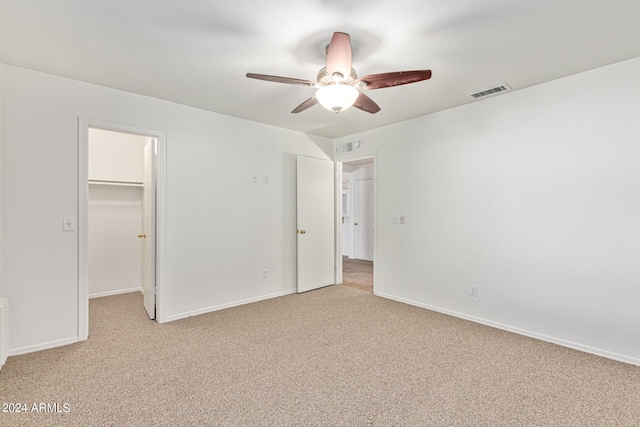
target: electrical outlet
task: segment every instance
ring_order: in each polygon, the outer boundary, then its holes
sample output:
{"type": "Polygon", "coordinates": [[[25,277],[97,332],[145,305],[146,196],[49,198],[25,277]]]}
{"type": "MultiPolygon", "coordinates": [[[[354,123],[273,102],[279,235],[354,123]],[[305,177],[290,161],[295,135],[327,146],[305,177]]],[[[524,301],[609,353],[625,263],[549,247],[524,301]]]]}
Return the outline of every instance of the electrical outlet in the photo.
{"type": "Polygon", "coordinates": [[[73,217],[63,217],[63,231],[75,231],[76,228],[75,223],[75,218],[73,217]]]}
{"type": "Polygon", "coordinates": [[[268,269],[263,269],[262,277],[265,279],[269,278],[268,277],[268,269]]]}
{"type": "Polygon", "coordinates": [[[477,286],[473,285],[470,288],[470,296],[475,297],[477,297],[477,286]]]}

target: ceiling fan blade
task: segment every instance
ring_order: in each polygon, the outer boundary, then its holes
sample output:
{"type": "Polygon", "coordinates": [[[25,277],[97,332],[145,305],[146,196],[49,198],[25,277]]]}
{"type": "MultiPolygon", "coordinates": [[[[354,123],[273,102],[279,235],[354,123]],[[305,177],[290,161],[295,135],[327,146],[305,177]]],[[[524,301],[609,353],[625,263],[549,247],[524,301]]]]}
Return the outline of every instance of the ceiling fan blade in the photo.
{"type": "Polygon", "coordinates": [[[353,105],[355,107],[369,113],[374,114],[380,111],[380,107],[368,96],[361,92],[360,92],[358,97],[353,105]]]}
{"type": "Polygon", "coordinates": [[[311,97],[302,103],[293,110],[292,109],[291,113],[298,113],[303,111],[315,105],[319,102],[317,98],[315,97],[311,97]]]}
{"type": "Polygon", "coordinates": [[[362,89],[369,90],[397,86],[422,81],[431,78],[432,73],[431,70],[416,70],[414,71],[408,71],[392,72],[368,75],[361,78],[357,79],[355,83],[356,85],[361,82],[364,82],[366,86],[362,87],[362,89]]]}
{"type": "Polygon", "coordinates": [[[246,77],[255,79],[275,82],[280,83],[295,85],[301,85],[311,87],[316,87],[316,82],[294,78],[285,77],[269,75],[252,73],[247,73],[246,77]]]}
{"type": "Polygon", "coordinates": [[[340,73],[345,78],[349,77],[351,73],[352,61],[352,52],[350,38],[349,34],[339,32],[335,32],[333,35],[327,50],[327,70],[330,77],[335,73],[340,73]]]}

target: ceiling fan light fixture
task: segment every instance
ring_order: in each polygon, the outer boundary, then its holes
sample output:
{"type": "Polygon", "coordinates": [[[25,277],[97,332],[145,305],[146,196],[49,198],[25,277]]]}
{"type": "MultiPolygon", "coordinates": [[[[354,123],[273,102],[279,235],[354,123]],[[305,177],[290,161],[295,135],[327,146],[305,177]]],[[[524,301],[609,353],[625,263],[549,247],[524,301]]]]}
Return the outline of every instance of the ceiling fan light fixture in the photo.
{"type": "Polygon", "coordinates": [[[356,72],[352,66],[352,51],[350,37],[347,33],[334,32],[330,43],[327,48],[327,60],[326,65],[320,69],[317,75],[317,82],[295,78],[253,73],[245,74],[249,78],[293,85],[299,85],[316,88],[316,96],[309,98],[291,111],[292,114],[299,113],[319,103],[326,109],[337,113],[353,106],[372,115],[380,111],[380,107],[370,98],[366,95],[364,91],[404,85],[421,81],[431,78],[431,70],[423,70],[401,71],[371,74],[358,78],[356,72]]]}
{"type": "Polygon", "coordinates": [[[333,111],[337,113],[347,109],[353,105],[358,97],[359,92],[355,87],[343,84],[335,84],[331,85],[323,86],[317,90],[316,97],[321,105],[328,110],[333,111]]]}

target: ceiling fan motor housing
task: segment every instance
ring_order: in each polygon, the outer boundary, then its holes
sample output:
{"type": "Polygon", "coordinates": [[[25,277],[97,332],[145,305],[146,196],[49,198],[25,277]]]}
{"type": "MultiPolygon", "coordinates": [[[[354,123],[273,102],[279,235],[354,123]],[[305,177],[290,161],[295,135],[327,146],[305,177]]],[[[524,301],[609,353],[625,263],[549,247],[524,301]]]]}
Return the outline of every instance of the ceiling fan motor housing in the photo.
{"type": "Polygon", "coordinates": [[[331,84],[335,84],[339,83],[348,85],[353,86],[357,78],[357,74],[355,70],[351,67],[351,72],[349,76],[336,79],[333,75],[330,75],[328,71],[326,66],[320,69],[318,73],[317,78],[318,84],[322,86],[326,86],[331,84]]]}

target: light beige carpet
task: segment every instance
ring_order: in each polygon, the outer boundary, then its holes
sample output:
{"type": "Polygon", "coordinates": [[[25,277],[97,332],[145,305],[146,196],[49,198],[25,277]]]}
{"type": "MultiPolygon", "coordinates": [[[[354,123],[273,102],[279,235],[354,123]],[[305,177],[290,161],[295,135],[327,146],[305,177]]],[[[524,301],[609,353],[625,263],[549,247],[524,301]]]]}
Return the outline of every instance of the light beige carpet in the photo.
{"type": "Polygon", "coordinates": [[[371,426],[637,426],[640,419],[640,372],[639,368],[388,300],[345,286],[333,286],[299,295],[291,295],[160,325],[146,319],[139,293],[96,299],[90,302],[90,339],[86,342],[30,354],[10,357],[0,374],[0,402],[69,403],[69,413],[0,413],[1,426],[371,426]]]}

